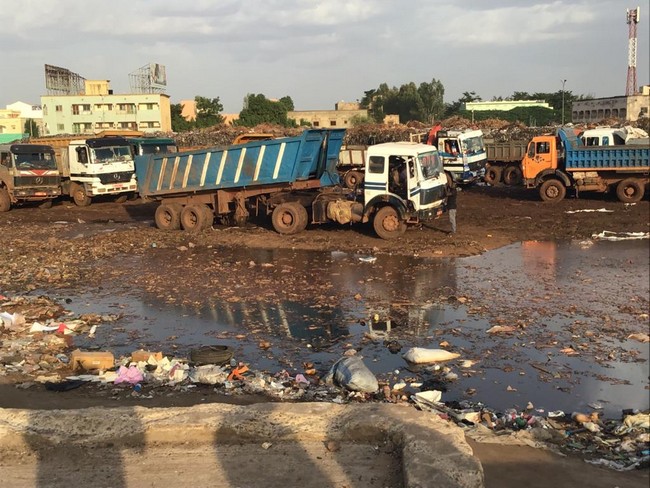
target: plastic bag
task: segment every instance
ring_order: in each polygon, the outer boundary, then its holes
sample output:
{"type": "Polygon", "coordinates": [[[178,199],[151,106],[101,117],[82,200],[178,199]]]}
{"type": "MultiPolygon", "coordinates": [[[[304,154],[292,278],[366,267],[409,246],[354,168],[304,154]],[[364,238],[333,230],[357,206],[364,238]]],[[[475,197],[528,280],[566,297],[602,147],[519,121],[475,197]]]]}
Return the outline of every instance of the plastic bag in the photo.
{"type": "Polygon", "coordinates": [[[402,357],[410,363],[419,364],[448,361],[460,357],[460,354],[451,352],[441,349],[432,349],[413,347],[408,350],[402,357]]]}
{"type": "Polygon", "coordinates": [[[365,365],[360,356],[353,356],[340,359],[333,365],[325,379],[329,383],[333,383],[352,391],[372,393],[377,391],[379,387],[377,379],[374,375],[365,365]]]}

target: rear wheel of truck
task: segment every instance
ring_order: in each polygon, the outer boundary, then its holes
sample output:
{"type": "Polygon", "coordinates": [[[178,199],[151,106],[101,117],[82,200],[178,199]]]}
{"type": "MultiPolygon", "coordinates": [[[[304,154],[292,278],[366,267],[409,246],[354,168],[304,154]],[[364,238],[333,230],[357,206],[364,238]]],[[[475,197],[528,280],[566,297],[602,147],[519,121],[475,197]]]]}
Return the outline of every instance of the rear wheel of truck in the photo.
{"type": "Polygon", "coordinates": [[[212,228],[212,227],[214,220],[214,213],[211,207],[207,205],[203,205],[205,214],[206,214],[205,227],[207,229],[212,228]]]}
{"type": "Polygon", "coordinates": [[[353,189],[363,182],[363,174],[357,171],[348,171],[344,177],[344,186],[350,189],[353,189]]]}
{"type": "Polygon", "coordinates": [[[402,220],[400,218],[396,210],[390,206],[383,206],[375,214],[373,221],[373,227],[377,235],[383,239],[393,239],[403,235],[406,230],[406,223],[402,220]]]}
{"type": "Polygon", "coordinates": [[[6,212],[10,210],[11,206],[11,200],[7,189],[5,188],[0,188],[0,212],[6,212]]]}
{"type": "Polygon", "coordinates": [[[502,168],[498,166],[490,166],[486,168],[484,177],[484,181],[489,184],[493,186],[499,183],[501,179],[502,172],[502,168]]]}
{"type": "Polygon", "coordinates": [[[296,202],[289,202],[278,205],[273,211],[271,218],[273,228],[279,233],[286,235],[299,233],[306,228],[308,219],[307,212],[304,206],[296,202]]]}
{"type": "Polygon", "coordinates": [[[187,205],[182,210],[180,216],[181,227],[186,231],[192,233],[198,232],[202,230],[206,227],[207,213],[204,208],[204,205],[187,205]]]}
{"type": "Polygon", "coordinates": [[[155,222],[158,229],[165,230],[179,230],[181,226],[180,223],[180,215],[182,208],[180,205],[172,204],[160,204],[156,210],[155,215],[155,222]]]}
{"type": "Polygon", "coordinates": [[[543,182],[543,183],[540,187],[539,192],[541,199],[546,202],[553,203],[561,201],[565,197],[566,193],[566,188],[562,182],[556,179],[550,179],[543,182]]]}
{"type": "Polygon", "coordinates": [[[520,168],[516,166],[508,166],[503,173],[503,180],[506,185],[517,186],[521,184],[523,180],[523,176],[520,168]]]}
{"type": "Polygon", "coordinates": [[[626,203],[634,203],[642,200],[644,193],[644,185],[638,180],[633,178],[629,178],[621,181],[616,188],[616,194],[619,200],[620,201],[626,203]]]}
{"type": "Polygon", "coordinates": [[[91,205],[92,199],[86,192],[85,188],[81,185],[77,184],[71,184],[71,195],[74,202],[77,206],[84,207],[91,205]]]}
{"type": "Polygon", "coordinates": [[[38,206],[39,208],[44,209],[48,209],[52,207],[53,205],[53,201],[52,199],[48,199],[41,202],[38,206]]]}

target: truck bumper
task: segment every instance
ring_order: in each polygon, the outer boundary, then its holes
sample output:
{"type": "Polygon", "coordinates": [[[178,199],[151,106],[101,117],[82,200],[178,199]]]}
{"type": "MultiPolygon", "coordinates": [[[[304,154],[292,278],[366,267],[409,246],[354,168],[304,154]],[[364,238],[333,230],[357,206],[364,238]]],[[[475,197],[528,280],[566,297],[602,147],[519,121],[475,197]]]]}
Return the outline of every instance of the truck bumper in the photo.
{"type": "Polygon", "coordinates": [[[127,192],[133,192],[137,191],[137,184],[133,181],[129,181],[131,182],[118,183],[103,185],[99,187],[92,185],[88,194],[92,196],[103,195],[117,194],[127,192]]]}
{"type": "Polygon", "coordinates": [[[482,168],[476,171],[465,171],[461,173],[452,173],[453,178],[456,183],[465,184],[473,183],[483,178],[485,174],[485,170],[486,169],[482,168]]]}
{"type": "Polygon", "coordinates": [[[417,211],[417,221],[430,221],[434,220],[442,215],[445,209],[444,205],[434,208],[430,208],[417,211]]]}
{"type": "Polygon", "coordinates": [[[42,200],[50,198],[55,198],[61,195],[61,187],[56,187],[54,188],[14,188],[13,194],[16,199],[23,200],[42,200]]]}

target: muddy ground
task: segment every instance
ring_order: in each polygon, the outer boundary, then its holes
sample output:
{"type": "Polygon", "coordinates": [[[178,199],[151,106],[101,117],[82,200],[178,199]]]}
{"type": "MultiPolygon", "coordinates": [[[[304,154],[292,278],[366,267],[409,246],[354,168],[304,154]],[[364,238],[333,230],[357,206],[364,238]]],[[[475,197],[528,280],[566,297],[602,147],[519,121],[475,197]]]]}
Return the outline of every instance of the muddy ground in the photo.
{"type": "MultiPolygon", "coordinates": [[[[503,187],[477,186],[461,192],[458,198],[458,234],[449,236],[446,216],[428,225],[410,228],[403,237],[395,241],[384,241],[375,237],[370,226],[310,228],[297,236],[280,236],[262,221],[243,228],[216,226],[197,235],[180,232],[162,232],[154,227],[153,218],[156,205],[135,200],[126,203],[98,202],[87,208],[79,208],[66,201],[57,202],[52,208],[20,207],[0,215],[1,252],[0,256],[0,295],[19,295],[34,290],[55,291],[72,296],[89,288],[110,287],[117,290],[137,287],[173,303],[198,304],[208,299],[239,300],[255,293],[258,299],[292,299],[299,293],[341,299],[315,276],[309,279],[309,263],[301,263],[299,274],[277,271],[260,284],[260,267],[254,263],[237,262],[228,255],[233,248],[332,250],[371,254],[395,254],[426,257],[457,257],[474,255],[518,241],[531,240],[583,240],[605,230],[615,232],[648,232],[650,213],[647,199],[635,205],[623,205],[610,195],[589,194],[552,204],[542,204],[535,192],[503,187]],[[565,213],[577,210],[597,210],[602,208],[614,211],[610,213],[591,212],[565,213]],[[145,259],[129,259],[133,254],[145,259]],[[154,268],[152,262],[166,264],[154,268]],[[277,279],[283,286],[272,286],[277,279]]],[[[531,466],[561,466],[554,458],[527,452],[525,460],[506,447],[478,449],[478,456],[485,462],[487,485],[518,486],[531,466]],[[506,458],[496,459],[493,452],[502,452],[506,458]],[[523,469],[514,469],[519,462],[523,469]],[[512,466],[507,472],[500,468],[512,466]]],[[[72,404],[59,398],[53,402],[50,392],[16,389],[10,385],[26,378],[0,377],[0,396],[4,407],[63,408],[113,403],[114,397],[95,398],[71,391],[72,404]]],[[[205,395],[198,391],[190,395],[161,397],[155,405],[183,405],[205,401],[205,395]]],[[[622,486],[641,486],[647,479],[647,472],[640,478],[618,478],[622,486]]],[[[599,468],[588,468],[590,486],[602,481],[599,468]]],[[[580,470],[578,461],[575,465],[562,464],[561,469],[580,470]]],[[[556,485],[564,479],[559,470],[556,485]]],[[[574,486],[583,486],[586,480],[578,480],[574,486]]],[[[257,399],[240,399],[235,401],[246,403],[257,399]]]]}

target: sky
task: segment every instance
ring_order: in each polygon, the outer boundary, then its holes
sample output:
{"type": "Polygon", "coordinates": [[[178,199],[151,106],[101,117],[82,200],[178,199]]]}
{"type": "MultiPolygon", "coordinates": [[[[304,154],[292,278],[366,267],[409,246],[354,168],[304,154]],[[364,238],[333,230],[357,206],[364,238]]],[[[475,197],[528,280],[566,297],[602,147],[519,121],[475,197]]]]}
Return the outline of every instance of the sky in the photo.
{"type": "Polygon", "coordinates": [[[17,101],[40,105],[40,96],[46,95],[44,64],[62,67],[91,80],[109,79],[114,93],[129,93],[129,74],[152,62],[166,66],[167,92],[173,104],[198,95],[221,100],[225,113],[239,113],[246,94],[262,94],[271,99],[291,96],[296,110],[330,110],[339,101],[354,102],[383,82],[391,86],[440,80],[445,88],[444,102],[451,103],[472,90],[484,100],[510,96],[515,92],[556,92],[563,89],[576,95],[604,97],[625,95],[628,59],[628,28],[625,9],[640,6],[641,17],[637,27],[637,85],[650,84],[650,0],[541,1],[537,0],[319,0],[193,0],[189,2],[163,0],[2,0],[0,42],[3,54],[0,81],[0,108],[17,101]]]}

